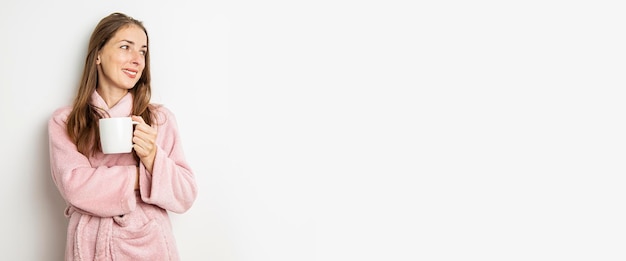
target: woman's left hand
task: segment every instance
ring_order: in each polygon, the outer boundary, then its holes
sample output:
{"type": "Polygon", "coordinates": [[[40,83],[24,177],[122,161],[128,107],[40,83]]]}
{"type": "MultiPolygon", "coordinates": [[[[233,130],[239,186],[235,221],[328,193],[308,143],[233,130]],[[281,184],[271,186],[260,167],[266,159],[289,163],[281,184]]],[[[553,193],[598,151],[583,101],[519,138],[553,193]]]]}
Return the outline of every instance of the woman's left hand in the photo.
{"type": "Polygon", "coordinates": [[[133,135],[133,147],[137,155],[146,168],[148,172],[152,173],[152,170],[157,149],[156,143],[157,131],[156,129],[146,124],[142,117],[132,115],[132,120],[138,123],[135,128],[133,135]]]}

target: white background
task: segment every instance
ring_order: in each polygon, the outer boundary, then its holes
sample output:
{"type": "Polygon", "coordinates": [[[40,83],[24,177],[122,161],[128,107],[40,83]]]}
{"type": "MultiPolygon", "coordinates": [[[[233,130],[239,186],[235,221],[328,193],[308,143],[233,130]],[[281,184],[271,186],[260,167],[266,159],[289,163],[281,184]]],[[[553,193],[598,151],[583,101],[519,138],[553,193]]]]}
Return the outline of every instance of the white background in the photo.
{"type": "Polygon", "coordinates": [[[154,101],[169,107],[177,116],[186,154],[197,176],[200,194],[193,208],[182,215],[171,214],[182,260],[272,260],[626,260],[625,117],[626,11],[619,1],[395,1],[91,1],[65,0],[61,1],[1,1],[0,6],[0,151],[2,209],[0,246],[3,260],[62,260],[65,239],[64,204],[50,178],[46,123],[54,109],[72,102],[83,65],[88,37],[100,18],[118,10],[145,22],[150,37],[154,101]]]}

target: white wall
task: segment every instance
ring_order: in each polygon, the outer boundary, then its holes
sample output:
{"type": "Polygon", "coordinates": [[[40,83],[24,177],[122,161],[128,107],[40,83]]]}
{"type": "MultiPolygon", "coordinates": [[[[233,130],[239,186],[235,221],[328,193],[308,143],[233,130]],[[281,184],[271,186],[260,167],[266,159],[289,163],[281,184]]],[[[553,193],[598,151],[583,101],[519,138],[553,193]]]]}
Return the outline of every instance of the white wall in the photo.
{"type": "Polygon", "coordinates": [[[5,212],[0,219],[1,260],[62,260],[66,222],[63,202],[51,181],[48,164],[46,122],[53,110],[72,101],[89,35],[99,19],[117,10],[144,21],[150,35],[155,102],[163,103],[177,114],[187,157],[195,170],[200,190],[198,201],[188,213],[171,215],[183,260],[514,260],[623,260],[626,227],[625,202],[625,64],[624,10],[616,1],[520,1],[506,4],[502,1],[197,1],[1,1],[0,6],[0,128],[1,196],[5,212]]]}

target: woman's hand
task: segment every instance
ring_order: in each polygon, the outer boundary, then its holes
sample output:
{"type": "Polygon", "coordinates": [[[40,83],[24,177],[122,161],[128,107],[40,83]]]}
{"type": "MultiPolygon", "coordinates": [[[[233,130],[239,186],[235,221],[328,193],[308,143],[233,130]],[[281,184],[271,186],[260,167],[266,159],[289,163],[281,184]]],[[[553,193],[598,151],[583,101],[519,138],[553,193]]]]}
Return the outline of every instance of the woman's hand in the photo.
{"type": "Polygon", "coordinates": [[[156,141],[157,131],[156,129],[146,124],[142,117],[132,115],[132,120],[140,123],[135,126],[132,142],[133,140],[133,147],[137,155],[146,168],[148,172],[152,173],[152,169],[154,164],[154,160],[156,155],[157,147],[155,141],[156,141]]]}

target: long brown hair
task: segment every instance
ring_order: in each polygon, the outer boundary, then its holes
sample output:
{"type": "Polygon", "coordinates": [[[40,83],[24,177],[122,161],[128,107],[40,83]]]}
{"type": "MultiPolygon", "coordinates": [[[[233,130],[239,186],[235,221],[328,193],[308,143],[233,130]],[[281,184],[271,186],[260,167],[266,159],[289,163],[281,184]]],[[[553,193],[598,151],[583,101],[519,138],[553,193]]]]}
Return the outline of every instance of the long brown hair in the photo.
{"type": "MultiPolygon", "coordinates": [[[[73,103],[73,108],[68,117],[67,124],[67,132],[76,145],[79,152],[87,156],[101,150],[99,141],[98,120],[105,117],[106,112],[90,104],[91,96],[96,91],[98,80],[98,72],[96,64],[97,54],[103,47],[114,35],[118,30],[124,27],[133,25],[137,26],[143,30],[148,38],[148,34],[142,22],[121,13],[113,13],[100,20],[91,35],[84,67],[77,94],[73,103]]],[[[150,104],[151,95],[150,58],[149,52],[149,47],[145,54],[145,66],[141,77],[135,85],[130,91],[133,97],[132,115],[140,115],[149,126],[154,120],[154,106],[150,104]]]]}

